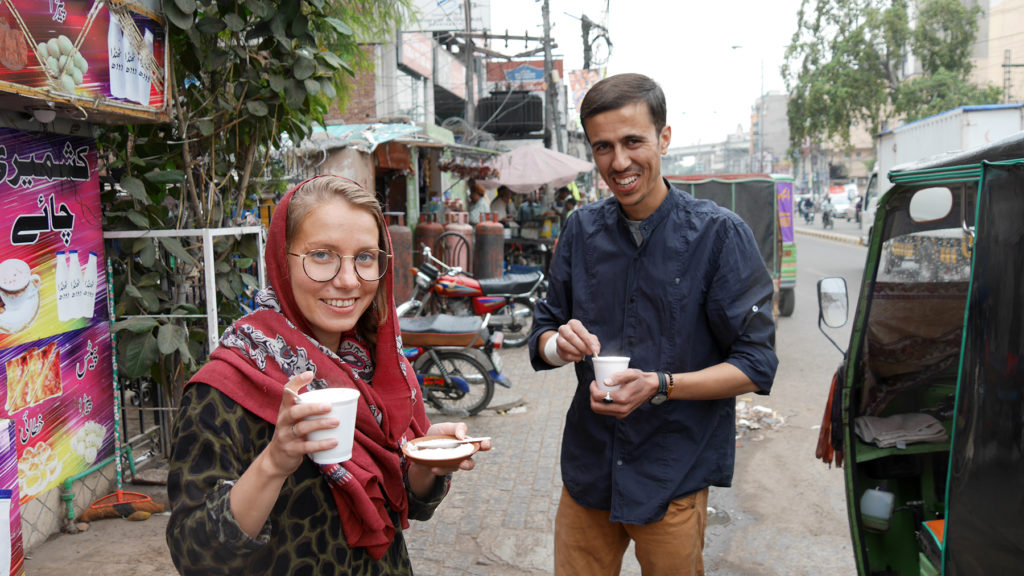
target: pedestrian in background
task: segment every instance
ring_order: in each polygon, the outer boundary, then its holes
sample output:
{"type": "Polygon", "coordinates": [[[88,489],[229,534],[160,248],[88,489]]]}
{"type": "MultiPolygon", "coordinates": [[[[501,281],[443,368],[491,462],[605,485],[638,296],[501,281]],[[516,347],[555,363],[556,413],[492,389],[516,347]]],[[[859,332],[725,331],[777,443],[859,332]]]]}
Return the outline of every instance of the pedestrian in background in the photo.
{"type": "Polygon", "coordinates": [[[492,213],[497,213],[502,221],[515,220],[516,210],[512,200],[512,190],[503,185],[498,187],[496,194],[496,198],[491,202],[490,207],[492,213]]]}
{"type": "Polygon", "coordinates": [[[773,287],[749,227],[739,217],[707,200],[698,200],[662,179],[660,165],[672,139],[662,89],[651,79],[636,73],[605,78],[588,91],[579,114],[599,171],[613,196],[582,207],[567,221],[551,263],[547,297],[536,307],[530,346],[532,367],[542,371],[574,361],[577,385],[566,419],[561,452],[563,491],[555,522],[555,575],[618,575],[625,550],[632,539],[644,576],[703,574],[703,550],[709,486],[731,485],[735,450],[735,395],[770,392],[777,366],[771,310],[773,287]],[[630,367],[603,382],[617,389],[606,393],[594,382],[593,355],[630,355],[630,367]]]}
{"type": "Polygon", "coordinates": [[[466,424],[428,422],[415,374],[397,346],[398,326],[394,307],[390,244],[381,210],[374,196],[349,179],[324,175],[299,184],[280,201],[272,217],[266,248],[269,287],[257,296],[259,309],[230,325],[207,363],[185,386],[176,420],[168,480],[171,514],[166,537],[175,565],[181,574],[236,575],[412,574],[403,533],[409,519],[428,520],[448,490],[451,472],[474,467],[471,459],[453,467],[426,467],[407,461],[401,451],[402,443],[427,434],[466,435],[466,424]],[[352,457],[341,464],[318,465],[305,456],[337,445],[337,439],[310,441],[308,433],[340,424],[331,417],[308,421],[306,417],[329,413],[329,404],[295,402],[284,387],[298,392],[329,387],[355,388],[360,392],[352,457]]]}
{"type": "Polygon", "coordinates": [[[470,204],[469,209],[469,223],[473,225],[478,224],[481,220],[482,215],[491,212],[490,207],[485,195],[485,190],[483,186],[474,180],[470,180],[468,183],[470,204]]]}

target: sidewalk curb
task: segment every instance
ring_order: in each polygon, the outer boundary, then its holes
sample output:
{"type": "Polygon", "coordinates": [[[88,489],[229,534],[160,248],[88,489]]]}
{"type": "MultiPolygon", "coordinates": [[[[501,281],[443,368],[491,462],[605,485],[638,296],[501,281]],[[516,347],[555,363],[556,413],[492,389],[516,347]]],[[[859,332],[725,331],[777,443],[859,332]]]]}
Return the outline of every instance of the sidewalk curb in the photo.
{"type": "Polygon", "coordinates": [[[857,245],[865,246],[866,242],[860,237],[837,233],[813,230],[807,229],[795,228],[794,231],[799,234],[811,236],[834,241],[857,245]]]}

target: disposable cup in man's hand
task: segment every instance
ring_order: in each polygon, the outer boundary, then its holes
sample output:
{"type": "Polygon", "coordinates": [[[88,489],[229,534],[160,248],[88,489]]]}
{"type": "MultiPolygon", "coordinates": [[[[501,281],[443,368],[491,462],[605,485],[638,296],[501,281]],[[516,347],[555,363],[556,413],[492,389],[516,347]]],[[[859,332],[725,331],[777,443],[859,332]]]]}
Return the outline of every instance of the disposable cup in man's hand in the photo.
{"type": "Polygon", "coordinates": [[[307,420],[332,417],[338,420],[339,425],[334,428],[317,430],[309,433],[307,439],[314,441],[336,438],[339,443],[333,448],[309,454],[317,464],[328,464],[346,461],[351,458],[355,425],[356,421],[358,401],[360,394],[358,390],[347,388],[328,388],[310,391],[299,395],[302,403],[319,403],[331,405],[331,411],[326,414],[310,416],[307,420]]]}
{"type": "Polygon", "coordinates": [[[606,386],[604,382],[612,375],[627,369],[630,361],[630,357],[612,356],[594,356],[593,361],[596,382],[601,390],[615,390],[619,388],[619,385],[611,386],[606,386]]]}

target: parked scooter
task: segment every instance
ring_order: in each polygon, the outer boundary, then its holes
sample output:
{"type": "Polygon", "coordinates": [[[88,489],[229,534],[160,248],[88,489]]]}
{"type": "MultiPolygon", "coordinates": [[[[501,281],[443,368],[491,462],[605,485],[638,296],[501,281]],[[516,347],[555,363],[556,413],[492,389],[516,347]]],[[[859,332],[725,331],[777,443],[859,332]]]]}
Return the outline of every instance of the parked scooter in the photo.
{"type": "Polygon", "coordinates": [[[451,267],[433,256],[429,247],[423,246],[422,263],[416,271],[414,292],[410,300],[398,305],[398,317],[411,317],[438,314],[447,314],[457,316],[476,316],[491,315],[490,324],[491,330],[499,330],[505,333],[504,346],[511,348],[521,346],[527,342],[532,324],[533,311],[545,276],[539,271],[517,274],[506,274],[500,278],[486,279],[475,279],[464,273],[460,267],[451,267]]]}
{"type": "Polygon", "coordinates": [[[425,402],[448,416],[462,417],[475,415],[488,406],[493,396],[495,382],[507,388],[511,387],[511,382],[503,372],[503,363],[498,350],[502,347],[503,334],[499,331],[492,332],[488,330],[489,317],[463,316],[441,315],[399,319],[403,345],[403,354],[412,361],[425,402]]]}

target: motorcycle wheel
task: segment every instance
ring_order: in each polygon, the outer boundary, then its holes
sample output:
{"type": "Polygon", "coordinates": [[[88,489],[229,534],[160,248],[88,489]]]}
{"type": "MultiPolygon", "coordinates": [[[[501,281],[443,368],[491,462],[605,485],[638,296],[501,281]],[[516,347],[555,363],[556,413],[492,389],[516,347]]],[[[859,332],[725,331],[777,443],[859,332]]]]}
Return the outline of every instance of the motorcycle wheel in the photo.
{"type": "Polygon", "coordinates": [[[435,351],[437,363],[429,352],[421,356],[414,367],[418,375],[425,378],[433,377],[449,382],[454,378],[459,378],[465,381],[468,386],[468,392],[464,392],[457,384],[451,383],[440,386],[424,385],[422,389],[425,401],[447,415],[456,415],[464,412],[471,416],[477,414],[487,406],[493,397],[494,383],[487,370],[479,360],[467,353],[459,351],[435,351]]]}
{"type": "Polygon", "coordinates": [[[525,345],[528,341],[532,329],[534,304],[528,300],[513,300],[507,304],[503,313],[508,314],[511,321],[507,327],[503,325],[502,330],[504,336],[503,347],[516,348],[525,345]],[[529,314],[522,316],[517,316],[516,313],[524,308],[528,310],[529,314]]]}

